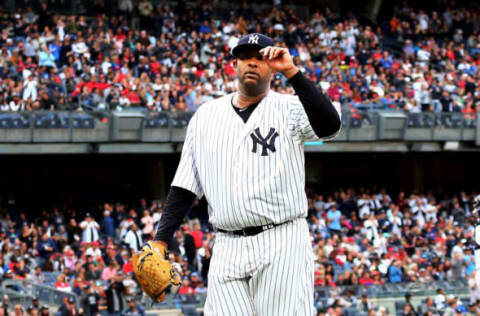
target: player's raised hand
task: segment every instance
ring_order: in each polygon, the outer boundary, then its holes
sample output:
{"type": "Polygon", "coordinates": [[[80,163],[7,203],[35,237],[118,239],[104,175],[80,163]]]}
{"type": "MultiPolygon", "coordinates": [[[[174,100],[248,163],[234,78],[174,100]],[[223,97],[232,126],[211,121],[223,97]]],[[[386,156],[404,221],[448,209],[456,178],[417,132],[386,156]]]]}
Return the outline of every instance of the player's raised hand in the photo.
{"type": "Polygon", "coordinates": [[[286,48],[271,46],[267,46],[259,51],[270,68],[274,71],[283,73],[288,79],[290,78],[298,72],[298,68],[294,65],[292,57],[288,49],[286,48]]]}

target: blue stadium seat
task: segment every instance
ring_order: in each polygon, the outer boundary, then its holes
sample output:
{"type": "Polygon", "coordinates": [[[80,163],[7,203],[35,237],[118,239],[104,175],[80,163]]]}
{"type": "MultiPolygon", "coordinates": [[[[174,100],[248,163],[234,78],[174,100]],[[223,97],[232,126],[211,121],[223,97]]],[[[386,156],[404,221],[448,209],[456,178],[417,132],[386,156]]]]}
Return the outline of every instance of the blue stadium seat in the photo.
{"type": "Polygon", "coordinates": [[[7,129],[12,128],[12,122],[10,118],[8,117],[2,117],[4,118],[0,118],[0,128],[7,129]]]}
{"type": "Polygon", "coordinates": [[[144,124],[145,128],[168,128],[169,121],[167,116],[158,116],[156,117],[151,117],[146,119],[144,124]]]}
{"type": "Polygon", "coordinates": [[[90,115],[81,113],[78,113],[73,115],[72,120],[72,126],[73,128],[84,129],[91,129],[95,127],[95,121],[90,115]]]}
{"type": "Polygon", "coordinates": [[[40,128],[69,128],[69,119],[68,114],[58,113],[48,112],[50,113],[42,114],[36,113],[35,116],[35,127],[40,128]]]}
{"type": "Polygon", "coordinates": [[[30,122],[29,118],[20,114],[14,113],[6,113],[4,114],[0,114],[0,128],[27,128],[30,126],[30,122]]]}

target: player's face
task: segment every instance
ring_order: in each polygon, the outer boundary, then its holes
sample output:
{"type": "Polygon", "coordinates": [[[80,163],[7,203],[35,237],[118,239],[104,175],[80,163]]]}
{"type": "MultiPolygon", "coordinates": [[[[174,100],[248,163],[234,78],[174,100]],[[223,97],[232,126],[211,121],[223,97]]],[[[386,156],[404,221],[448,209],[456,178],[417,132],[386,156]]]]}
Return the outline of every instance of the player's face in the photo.
{"type": "Polygon", "coordinates": [[[271,69],[258,51],[258,49],[247,49],[238,53],[236,63],[236,68],[240,87],[247,95],[256,96],[265,92],[270,86],[270,82],[272,79],[273,73],[271,69]]]}

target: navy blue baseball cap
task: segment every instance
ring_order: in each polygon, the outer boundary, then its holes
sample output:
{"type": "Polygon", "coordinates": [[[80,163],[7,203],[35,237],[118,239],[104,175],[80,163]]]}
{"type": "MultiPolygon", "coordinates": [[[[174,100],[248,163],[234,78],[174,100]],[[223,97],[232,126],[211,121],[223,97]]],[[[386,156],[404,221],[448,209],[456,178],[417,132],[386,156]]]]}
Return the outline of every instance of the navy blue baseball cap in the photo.
{"type": "Polygon", "coordinates": [[[241,49],[248,47],[258,48],[258,50],[259,50],[268,46],[274,46],[274,41],[269,37],[265,35],[258,33],[252,33],[247,35],[246,35],[241,38],[240,39],[235,47],[231,50],[231,54],[235,57],[239,57],[237,55],[241,49]]]}

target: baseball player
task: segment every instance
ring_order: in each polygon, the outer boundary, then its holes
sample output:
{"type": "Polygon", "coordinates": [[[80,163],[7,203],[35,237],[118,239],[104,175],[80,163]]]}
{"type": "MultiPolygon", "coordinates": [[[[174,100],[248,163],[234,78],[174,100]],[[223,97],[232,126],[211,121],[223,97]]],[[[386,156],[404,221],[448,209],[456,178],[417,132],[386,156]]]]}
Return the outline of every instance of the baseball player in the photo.
{"type": "MultiPolygon", "coordinates": [[[[238,92],[204,103],[196,112],[189,123],[180,162],[167,197],[155,240],[146,245],[144,255],[138,260],[140,275],[146,261],[156,252],[162,254],[195,198],[205,196],[209,206],[209,221],[217,232],[208,276],[208,289],[204,311],[207,316],[246,315],[314,315],[313,254],[306,220],[307,212],[307,200],[305,192],[304,142],[330,139],[339,132],[341,125],[340,111],[296,67],[287,48],[275,47],[272,39],[262,34],[254,33],[242,37],[232,51],[238,79],[238,92]],[[296,96],[276,93],[269,88],[274,72],[281,72],[293,87],[296,96]]],[[[151,296],[161,300],[162,291],[151,296]]]]}

